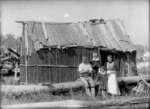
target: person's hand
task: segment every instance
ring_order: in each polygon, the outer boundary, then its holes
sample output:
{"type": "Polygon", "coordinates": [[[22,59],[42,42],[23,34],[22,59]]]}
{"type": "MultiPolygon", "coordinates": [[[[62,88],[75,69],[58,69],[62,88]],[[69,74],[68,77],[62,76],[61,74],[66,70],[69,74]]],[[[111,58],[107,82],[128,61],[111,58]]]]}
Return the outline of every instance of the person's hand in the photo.
{"type": "Polygon", "coordinates": [[[83,68],[81,72],[83,73],[86,72],[83,68]]]}
{"type": "Polygon", "coordinates": [[[76,80],[79,82],[82,80],[79,78],[76,80]]]}
{"type": "Polygon", "coordinates": [[[114,69],[110,67],[109,70],[110,70],[114,69]]]}
{"type": "Polygon", "coordinates": [[[109,71],[107,71],[107,75],[110,75],[112,73],[109,71]]]}

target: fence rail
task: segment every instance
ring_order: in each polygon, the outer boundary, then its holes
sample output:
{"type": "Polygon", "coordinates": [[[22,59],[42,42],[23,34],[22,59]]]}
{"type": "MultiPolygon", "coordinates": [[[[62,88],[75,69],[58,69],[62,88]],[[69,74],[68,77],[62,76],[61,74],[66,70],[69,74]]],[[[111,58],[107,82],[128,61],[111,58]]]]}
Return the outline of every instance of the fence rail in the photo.
{"type": "MultiPolygon", "coordinates": [[[[69,67],[74,68],[78,68],[78,66],[66,65],[28,65],[26,66],[29,67],[60,67],[71,68],[69,67]]],[[[19,65],[25,67],[26,65],[22,64],[19,65]]]]}

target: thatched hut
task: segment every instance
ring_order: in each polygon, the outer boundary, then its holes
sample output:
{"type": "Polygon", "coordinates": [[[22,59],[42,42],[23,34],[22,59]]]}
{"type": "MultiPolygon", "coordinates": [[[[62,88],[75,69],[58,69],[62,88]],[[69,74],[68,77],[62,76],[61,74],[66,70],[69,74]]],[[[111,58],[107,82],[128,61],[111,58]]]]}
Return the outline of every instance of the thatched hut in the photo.
{"type": "Polygon", "coordinates": [[[117,76],[120,77],[127,76],[131,76],[136,74],[136,52],[135,48],[128,35],[122,22],[118,19],[113,19],[115,20],[110,20],[101,22],[101,20],[92,20],[84,22],[72,23],[67,23],[47,22],[25,21],[17,21],[17,23],[22,23],[23,27],[22,36],[22,48],[21,65],[20,63],[21,71],[21,78],[22,82],[34,83],[45,83],[50,82],[54,83],[74,81],[76,80],[78,75],[77,70],[78,66],[81,62],[81,59],[83,55],[87,56],[89,60],[92,58],[92,52],[97,52],[101,60],[101,65],[105,64],[107,55],[109,54],[113,55],[115,62],[118,66],[118,72],[117,76]]]}

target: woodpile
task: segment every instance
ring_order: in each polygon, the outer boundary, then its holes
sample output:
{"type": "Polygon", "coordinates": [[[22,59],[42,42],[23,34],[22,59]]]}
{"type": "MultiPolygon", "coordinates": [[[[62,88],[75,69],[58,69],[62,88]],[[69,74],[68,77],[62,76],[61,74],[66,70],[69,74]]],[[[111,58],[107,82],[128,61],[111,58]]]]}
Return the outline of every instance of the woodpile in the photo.
{"type": "Polygon", "coordinates": [[[137,83],[137,86],[133,88],[133,91],[137,94],[141,94],[143,92],[147,92],[145,91],[149,92],[150,88],[150,83],[148,83],[148,82],[144,80],[142,76],[140,76],[141,80],[137,83]]]}
{"type": "Polygon", "coordinates": [[[19,59],[19,54],[14,50],[10,48],[6,48],[5,46],[1,46],[0,62],[1,82],[3,84],[18,84],[19,80],[19,76],[18,78],[17,73],[19,73],[19,67],[18,69],[19,59]]]}

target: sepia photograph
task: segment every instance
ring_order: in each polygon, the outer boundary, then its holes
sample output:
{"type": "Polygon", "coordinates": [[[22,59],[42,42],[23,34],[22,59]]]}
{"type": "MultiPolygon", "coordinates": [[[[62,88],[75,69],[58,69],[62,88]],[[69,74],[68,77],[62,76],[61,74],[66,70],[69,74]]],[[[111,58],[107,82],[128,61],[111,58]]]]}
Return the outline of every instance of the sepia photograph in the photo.
{"type": "Polygon", "coordinates": [[[149,45],[150,39],[149,24],[149,15],[150,11],[149,4],[149,0],[40,0],[1,0],[0,3],[0,81],[1,84],[0,89],[0,108],[5,109],[76,109],[150,109],[150,54],[149,45]]]}

